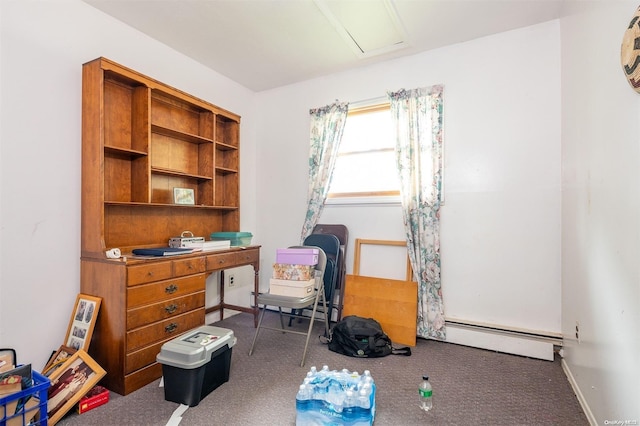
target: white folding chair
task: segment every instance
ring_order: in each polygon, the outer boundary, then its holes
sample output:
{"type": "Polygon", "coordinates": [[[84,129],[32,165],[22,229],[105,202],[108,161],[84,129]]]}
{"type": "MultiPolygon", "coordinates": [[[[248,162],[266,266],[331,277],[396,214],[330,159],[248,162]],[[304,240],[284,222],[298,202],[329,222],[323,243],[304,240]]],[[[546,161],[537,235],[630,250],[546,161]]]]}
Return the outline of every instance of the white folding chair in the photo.
{"type": "MultiPolygon", "coordinates": [[[[303,335],[307,336],[302,357],[301,366],[304,366],[311,332],[315,321],[322,319],[315,316],[318,311],[318,305],[321,301],[324,312],[327,312],[327,304],[325,299],[324,282],[323,277],[327,259],[323,250],[318,247],[312,246],[296,246],[302,248],[315,248],[319,250],[319,258],[315,270],[315,287],[312,294],[302,297],[296,297],[276,295],[268,293],[260,293],[258,296],[258,307],[262,306],[253,340],[248,355],[252,355],[257,338],[261,329],[265,329],[279,331],[283,333],[290,333],[303,335]],[[291,317],[295,311],[303,308],[312,310],[310,317],[302,317],[309,319],[309,325],[306,332],[295,330],[285,327],[283,317],[291,317]],[[268,306],[278,307],[281,328],[267,326],[263,324],[264,316],[268,306]],[[288,312],[283,312],[283,308],[291,310],[288,312]]],[[[326,314],[321,316],[325,326],[325,336],[329,336],[329,326],[326,314]]],[[[302,318],[299,316],[295,315],[296,318],[302,318]]]]}

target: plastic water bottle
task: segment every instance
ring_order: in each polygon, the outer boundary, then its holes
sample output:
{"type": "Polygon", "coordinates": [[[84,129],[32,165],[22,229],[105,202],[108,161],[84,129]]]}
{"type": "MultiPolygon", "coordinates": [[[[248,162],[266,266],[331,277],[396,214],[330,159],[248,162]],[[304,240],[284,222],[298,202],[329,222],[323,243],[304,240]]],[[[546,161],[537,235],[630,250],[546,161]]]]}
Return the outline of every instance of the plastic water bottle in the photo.
{"type": "Polygon", "coordinates": [[[429,375],[423,375],[422,379],[423,379],[419,387],[420,407],[422,410],[427,411],[431,410],[433,405],[432,396],[432,387],[429,381],[429,375]]]}
{"type": "Polygon", "coordinates": [[[370,388],[364,387],[358,391],[357,405],[361,408],[368,410],[371,408],[370,403],[370,397],[371,393],[370,388]]]}

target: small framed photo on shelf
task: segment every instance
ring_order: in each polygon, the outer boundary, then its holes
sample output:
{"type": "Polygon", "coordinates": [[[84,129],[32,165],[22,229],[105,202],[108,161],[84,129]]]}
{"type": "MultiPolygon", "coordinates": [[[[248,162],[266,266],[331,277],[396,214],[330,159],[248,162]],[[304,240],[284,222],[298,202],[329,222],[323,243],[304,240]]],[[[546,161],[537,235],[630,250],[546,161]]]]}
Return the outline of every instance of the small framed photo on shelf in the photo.
{"type": "Polygon", "coordinates": [[[49,424],[55,424],[71,409],[75,406],[85,394],[95,386],[106,373],[104,369],[83,350],[79,350],[73,354],[58,368],[48,377],[51,383],[48,393],[47,409],[49,420],[49,424]]]}
{"type": "Polygon", "coordinates": [[[188,188],[184,188],[174,187],[174,204],[191,205],[195,205],[195,194],[193,189],[188,188]]]}
{"type": "Polygon", "coordinates": [[[73,311],[71,316],[64,343],[65,346],[77,350],[81,349],[88,351],[93,331],[94,330],[102,298],[82,294],[78,294],[73,311]]]}

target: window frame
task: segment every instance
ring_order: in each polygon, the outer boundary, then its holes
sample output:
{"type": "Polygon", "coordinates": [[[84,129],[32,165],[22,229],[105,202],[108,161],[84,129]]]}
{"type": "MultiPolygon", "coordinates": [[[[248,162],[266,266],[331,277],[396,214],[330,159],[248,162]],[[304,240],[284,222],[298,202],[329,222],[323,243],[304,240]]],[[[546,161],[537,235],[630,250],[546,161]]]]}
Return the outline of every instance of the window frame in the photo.
{"type": "MultiPolygon", "coordinates": [[[[325,202],[328,205],[387,204],[400,204],[400,189],[389,191],[375,191],[347,192],[329,193],[325,202]]],[[[382,97],[365,103],[360,103],[360,105],[349,109],[347,119],[348,121],[349,116],[372,113],[382,111],[390,111],[390,102],[382,97]]],[[[356,155],[380,152],[395,151],[395,147],[391,148],[378,148],[367,150],[343,153],[338,155],[356,155]]]]}

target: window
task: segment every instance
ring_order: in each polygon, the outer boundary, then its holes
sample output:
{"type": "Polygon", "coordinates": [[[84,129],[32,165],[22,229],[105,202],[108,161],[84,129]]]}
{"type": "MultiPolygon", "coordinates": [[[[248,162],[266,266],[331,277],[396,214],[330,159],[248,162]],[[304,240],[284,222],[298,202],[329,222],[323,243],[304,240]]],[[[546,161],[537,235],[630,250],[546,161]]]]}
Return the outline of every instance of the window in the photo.
{"type": "Polygon", "coordinates": [[[357,108],[349,111],[334,171],[327,201],[332,204],[346,202],[348,198],[358,202],[379,202],[385,200],[397,201],[399,194],[400,185],[396,170],[394,149],[395,143],[392,133],[390,110],[389,103],[357,108]]]}

